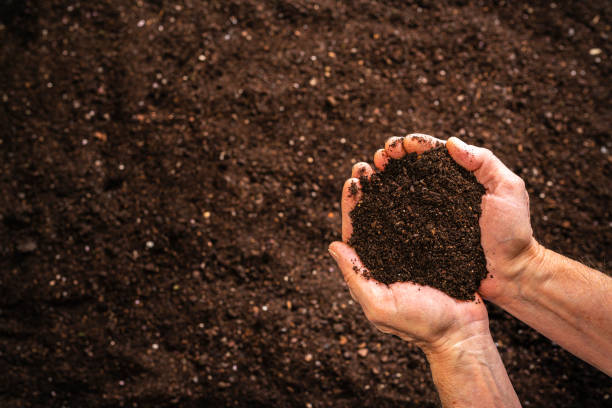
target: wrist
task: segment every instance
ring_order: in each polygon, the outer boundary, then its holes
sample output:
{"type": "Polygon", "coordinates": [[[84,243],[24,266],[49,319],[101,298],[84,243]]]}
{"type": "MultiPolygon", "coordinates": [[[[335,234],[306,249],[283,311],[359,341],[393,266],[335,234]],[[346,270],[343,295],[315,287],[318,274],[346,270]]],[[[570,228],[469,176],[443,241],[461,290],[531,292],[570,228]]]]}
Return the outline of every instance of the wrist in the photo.
{"type": "Polygon", "coordinates": [[[461,327],[457,330],[447,334],[442,338],[437,341],[426,344],[419,345],[431,363],[437,361],[452,359],[457,353],[461,353],[466,350],[479,350],[494,345],[489,329],[488,319],[483,321],[475,321],[461,327]]]}
{"type": "Polygon", "coordinates": [[[433,379],[444,407],[520,407],[520,403],[509,379],[498,351],[491,337],[490,333],[479,330],[470,337],[442,349],[426,352],[433,379]]]}
{"type": "Polygon", "coordinates": [[[543,266],[546,262],[545,259],[547,256],[547,249],[532,238],[532,242],[526,251],[520,264],[522,269],[517,282],[518,292],[518,298],[524,300],[529,297],[530,290],[537,286],[539,281],[541,281],[544,277],[546,270],[543,266]]]}
{"type": "Polygon", "coordinates": [[[528,299],[532,289],[536,286],[544,273],[543,265],[547,250],[532,237],[528,245],[512,261],[502,275],[512,277],[504,285],[504,289],[495,299],[489,299],[501,307],[504,308],[515,302],[523,302],[528,299]]]}
{"type": "Polygon", "coordinates": [[[425,353],[430,366],[445,367],[449,369],[459,366],[465,367],[482,361],[484,356],[488,356],[492,353],[497,353],[497,349],[490,333],[482,333],[465,339],[462,341],[443,348],[433,349],[428,349],[425,353]]]}

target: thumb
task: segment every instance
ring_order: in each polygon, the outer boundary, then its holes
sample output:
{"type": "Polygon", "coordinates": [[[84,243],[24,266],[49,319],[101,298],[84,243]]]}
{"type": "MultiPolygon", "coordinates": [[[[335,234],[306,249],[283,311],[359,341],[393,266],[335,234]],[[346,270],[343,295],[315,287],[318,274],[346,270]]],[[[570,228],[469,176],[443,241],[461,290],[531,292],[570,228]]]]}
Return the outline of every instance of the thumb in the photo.
{"type": "Polygon", "coordinates": [[[336,261],[341,271],[353,298],[363,306],[370,299],[375,299],[381,296],[383,290],[379,284],[375,280],[365,278],[361,272],[366,270],[354,249],[348,245],[340,241],[336,241],[331,244],[328,249],[331,255],[336,261]]]}
{"type": "Polygon", "coordinates": [[[456,162],[467,170],[473,172],[478,181],[485,187],[487,191],[493,191],[503,182],[516,176],[488,149],[466,144],[456,137],[452,137],[447,140],[446,146],[449,153],[456,162]]]}

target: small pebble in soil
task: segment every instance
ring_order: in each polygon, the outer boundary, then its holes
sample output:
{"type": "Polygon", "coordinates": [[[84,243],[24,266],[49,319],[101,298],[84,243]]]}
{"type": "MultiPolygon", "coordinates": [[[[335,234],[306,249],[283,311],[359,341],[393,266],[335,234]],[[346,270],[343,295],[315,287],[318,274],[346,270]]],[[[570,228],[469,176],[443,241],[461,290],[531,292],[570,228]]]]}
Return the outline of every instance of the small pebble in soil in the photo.
{"type": "Polygon", "coordinates": [[[33,240],[26,240],[18,243],[17,246],[18,251],[22,253],[29,253],[33,252],[38,248],[37,243],[33,240]]]}
{"type": "Polygon", "coordinates": [[[95,132],[94,133],[94,137],[99,140],[103,142],[106,142],[107,140],[107,135],[103,132],[97,131],[95,132]]]}

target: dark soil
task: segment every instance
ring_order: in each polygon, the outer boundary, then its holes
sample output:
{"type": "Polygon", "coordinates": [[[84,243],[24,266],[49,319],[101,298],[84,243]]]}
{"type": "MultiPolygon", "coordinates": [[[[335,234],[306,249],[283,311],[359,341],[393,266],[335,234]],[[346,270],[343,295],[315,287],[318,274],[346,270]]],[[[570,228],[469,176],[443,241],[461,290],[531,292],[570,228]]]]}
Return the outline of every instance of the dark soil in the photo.
{"type": "Polygon", "coordinates": [[[350,214],[354,231],[348,243],[354,247],[367,270],[366,275],[386,284],[409,281],[436,288],[459,300],[473,300],[482,279],[486,277],[486,262],[480,242],[479,218],[481,213],[480,205],[485,190],[472,174],[461,167],[452,159],[445,147],[438,147],[421,155],[411,153],[398,160],[390,159],[384,171],[375,173],[369,178],[361,176],[362,197],[350,214]]]}
{"type": "MultiPolygon", "coordinates": [[[[264,407],[350,407],[437,406],[437,397],[424,355],[415,347],[374,330],[351,299],[326,247],[340,236],[339,196],[353,163],[370,158],[389,136],[421,131],[444,139],[457,134],[468,142],[490,148],[528,184],[535,235],[546,246],[605,271],[612,256],[611,199],[612,158],[610,90],[612,12],[610,2],[595,0],[575,2],[499,2],[431,1],[411,2],[362,0],[348,2],[284,0],[146,1],[2,0],[0,9],[0,407],[264,407]]],[[[491,331],[517,392],[525,407],[609,407],[612,380],[490,304],[491,331]]]]}

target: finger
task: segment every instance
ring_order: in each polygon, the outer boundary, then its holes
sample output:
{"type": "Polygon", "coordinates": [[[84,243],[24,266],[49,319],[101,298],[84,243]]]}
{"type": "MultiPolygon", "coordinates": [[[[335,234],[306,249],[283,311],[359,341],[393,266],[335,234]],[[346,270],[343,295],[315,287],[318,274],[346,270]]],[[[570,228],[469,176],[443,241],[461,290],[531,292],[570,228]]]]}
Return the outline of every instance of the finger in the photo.
{"type": "Polygon", "coordinates": [[[366,279],[361,272],[366,270],[354,249],[348,245],[342,242],[336,241],[329,246],[329,252],[336,261],[343,275],[345,281],[354,299],[358,302],[365,308],[372,304],[377,302],[381,303],[386,299],[385,296],[389,289],[384,285],[378,283],[372,279],[366,279]]]}
{"type": "Polygon", "coordinates": [[[416,133],[411,134],[403,138],[403,145],[404,149],[408,154],[413,152],[419,154],[438,146],[443,145],[445,142],[432,136],[424,134],[416,133]]]}
{"type": "Polygon", "coordinates": [[[352,168],[352,173],[351,177],[355,178],[359,178],[364,176],[369,178],[374,172],[370,165],[368,163],[362,162],[357,162],[352,168]]]}
{"type": "Polygon", "coordinates": [[[361,197],[361,185],[358,178],[349,178],[344,184],[342,192],[341,204],[342,222],[342,240],[347,243],[353,231],[350,213],[361,197]]]}
{"type": "Polygon", "coordinates": [[[455,137],[451,137],[447,142],[446,146],[451,156],[456,162],[467,170],[473,172],[479,182],[489,191],[493,191],[502,185],[516,184],[518,177],[501,162],[490,150],[483,148],[467,144],[455,137]]]}
{"type": "Polygon", "coordinates": [[[386,152],[385,149],[380,149],[375,152],[374,157],[374,163],[377,169],[381,171],[384,170],[384,169],[390,158],[386,152]]]}
{"type": "Polygon", "coordinates": [[[479,169],[487,162],[494,160],[494,157],[491,152],[486,149],[466,144],[466,143],[455,137],[450,137],[447,142],[447,148],[452,158],[460,165],[469,171],[475,171],[479,169]]]}
{"type": "Polygon", "coordinates": [[[385,151],[389,157],[396,159],[403,157],[406,153],[403,146],[403,137],[391,137],[386,141],[385,146],[385,151]]]}

